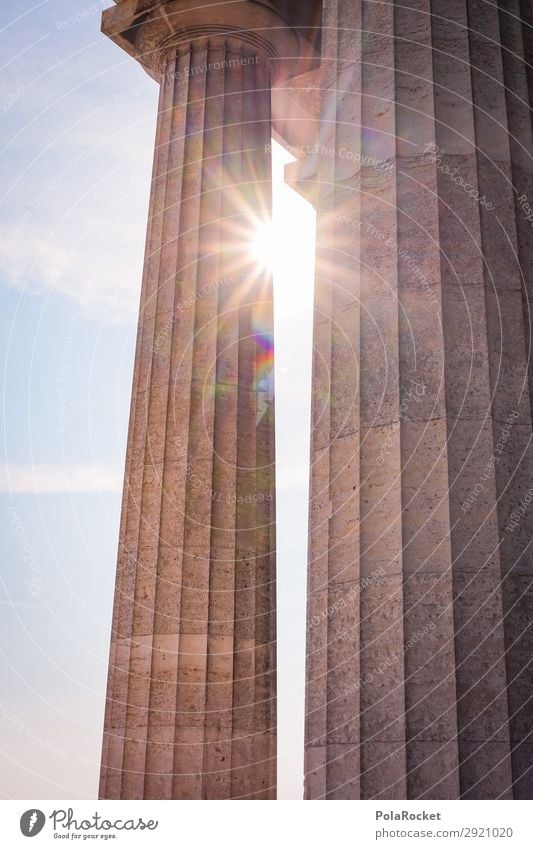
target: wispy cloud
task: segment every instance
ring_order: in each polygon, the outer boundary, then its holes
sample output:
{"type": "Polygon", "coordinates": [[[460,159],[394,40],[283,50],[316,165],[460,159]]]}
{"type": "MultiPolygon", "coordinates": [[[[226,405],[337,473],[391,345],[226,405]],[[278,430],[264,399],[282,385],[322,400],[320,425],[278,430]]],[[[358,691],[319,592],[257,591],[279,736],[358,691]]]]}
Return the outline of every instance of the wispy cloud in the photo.
{"type": "MultiPolygon", "coordinates": [[[[97,18],[101,8],[95,2],[91,25],[54,29],[31,50],[31,61],[20,53],[27,46],[27,35],[22,34],[11,49],[11,64],[0,85],[0,106],[2,113],[2,158],[7,176],[1,191],[0,228],[0,284],[35,293],[52,290],[76,302],[88,317],[107,323],[131,321],[137,312],[144,248],[156,111],[157,88],[135,63],[124,61],[124,70],[112,66],[121,57],[98,33],[97,18]],[[87,46],[91,48],[91,61],[87,56],[87,46]]],[[[58,23],[77,19],[64,3],[65,14],[58,23]]]]}
{"type": "Polygon", "coordinates": [[[57,464],[13,465],[0,465],[0,494],[42,494],[119,492],[122,487],[122,471],[119,467],[103,464],[77,464],[61,465],[57,464]]]}

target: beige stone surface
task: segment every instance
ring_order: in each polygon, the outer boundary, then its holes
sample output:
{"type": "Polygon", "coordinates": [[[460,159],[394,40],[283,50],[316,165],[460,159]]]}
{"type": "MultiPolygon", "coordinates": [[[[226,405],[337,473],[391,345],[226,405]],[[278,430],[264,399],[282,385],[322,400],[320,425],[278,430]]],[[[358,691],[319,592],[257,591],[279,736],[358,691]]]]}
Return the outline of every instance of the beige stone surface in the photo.
{"type": "Polygon", "coordinates": [[[531,12],[520,1],[493,5],[476,0],[418,0],[407,3],[376,4],[361,0],[325,0],[320,139],[327,151],[286,170],[290,182],[316,204],[318,217],[310,501],[306,751],[306,798],[533,798],[533,771],[529,761],[533,728],[531,657],[533,653],[530,548],[533,514],[526,496],[533,482],[530,313],[532,228],[524,201],[533,203],[531,113],[531,12]]]}
{"type": "Polygon", "coordinates": [[[301,34],[285,25],[277,42],[273,24],[281,21],[272,10],[248,2],[239,9],[249,29],[226,36],[228,4],[220,4],[207,19],[196,3],[125,2],[104,14],[104,30],[160,80],[161,89],[132,402],[112,632],[100,793],[101,797],[138,799],[273,798],[276,794],[274,397],[263,402],[260,369],[266,343],[272,345],[272,282],[269,272],[254,266],[248,249],[256,228],[271,215],[271,118],[270,91],[273,74],[288,74],[273,58],[290,45],[296,64],[304,51],[301,34]]]}

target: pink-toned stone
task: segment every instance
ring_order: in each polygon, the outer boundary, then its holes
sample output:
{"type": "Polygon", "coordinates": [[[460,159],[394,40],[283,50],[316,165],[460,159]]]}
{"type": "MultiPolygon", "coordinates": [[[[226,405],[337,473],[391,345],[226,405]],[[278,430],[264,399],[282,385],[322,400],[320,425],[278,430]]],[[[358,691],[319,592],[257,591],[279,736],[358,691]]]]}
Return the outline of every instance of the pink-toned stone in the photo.
{"type": "Polygon", "coordinates": [[[524,506],[533,478],[531,394],[532,386],[530,312],[533,230],[522,205],[533,202],[533,140],[530,110],[531,12],[518,0],[504,7],[475,0],[413,0],[407,4],[327,0],[324,4],[319,139],[334,155],[315,155],[286,169],[288,180],[318,207],[310,503],[305,798],[533,798],[531,678],[531,542],[533,509],[524,506]]]}
{"type": "Polygon", "coordinates": [[[215,3],[210,6],[178,0],[121,0],[103,16],[103,31],[137,59],[160,84],[160,101],[133,390],[113,622],[100,795],[104,798],[273,798],[276,792],[274,403],[261,405],[261,344],[273,334],[272,282],[270,273],[254,265],[248,248],[256,230],[271,215],[271,85],[316,65],[314,48],[302,34],[307,16],[295,14],[292,27],[267,3],[215,3]]]}

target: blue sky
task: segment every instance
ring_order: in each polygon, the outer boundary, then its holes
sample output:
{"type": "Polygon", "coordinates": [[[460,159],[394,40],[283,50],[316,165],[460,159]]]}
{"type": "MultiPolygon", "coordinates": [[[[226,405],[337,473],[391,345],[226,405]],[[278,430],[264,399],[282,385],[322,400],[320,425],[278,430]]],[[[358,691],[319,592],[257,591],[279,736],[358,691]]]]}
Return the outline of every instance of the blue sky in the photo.
{"type": "MultiPolygon", "coordinates": [[[[123,466],[158,90],[138,65],[99,33],[99,17],[111,0],[4,0],[0,13],[0,43],[3,67],[0,106],[3,177],[0,211],[0,338],[2,370],[2,449],[0,459],[0,529],[2,562],[0,589],[0,755],[0,798],[90,798],[96,795],[123,466]]],[[[275,153],[277,223],[288,250],[280,249],[276,272],[276,343],[278,494],[281,797],[293,798],[300,793],[302,729],[304,608],[310,348],[313,214],[307,204],[281,185],[283,163],[289,156],[275,153]]]]}

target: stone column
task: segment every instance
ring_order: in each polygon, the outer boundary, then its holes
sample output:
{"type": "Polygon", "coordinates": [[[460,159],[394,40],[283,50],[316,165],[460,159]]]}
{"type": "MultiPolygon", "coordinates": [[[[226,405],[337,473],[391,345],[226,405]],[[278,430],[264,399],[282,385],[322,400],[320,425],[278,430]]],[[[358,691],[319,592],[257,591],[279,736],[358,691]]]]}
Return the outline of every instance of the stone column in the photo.
{"type": "Polygon", "coordinates": [[[532,574],[531,555],[533,480],[530,349],[531,227],[526,204],[533,205],[530,72],[531,36],[519,18],[527,3],[489,4],[476,0],[416,0],[379,4],[358,0],[326,0],[324,14],[322,133],[314,178],[318,217],[309,575],[306,745],[306,797],[330,799],[533,798],[532,574]]]}
{"type": "Polygon", "coordinates": [[[104,14],[104,31],[136,57],[160,83],[157,135],[135,367],[113,620],[100,792],[101,798],[152,799],[276,798],[275,551],[274,432],[272,283],[270,273],[256,265],[251,246],[256,231],[271,215],[270,110],[271,78],[278,70],[277,45],[286,56],[297,55],[297,39],[272,11],[250,2],[237,4],[212,4],[197,11],[192,3],[125,1],[104,14]]]}

